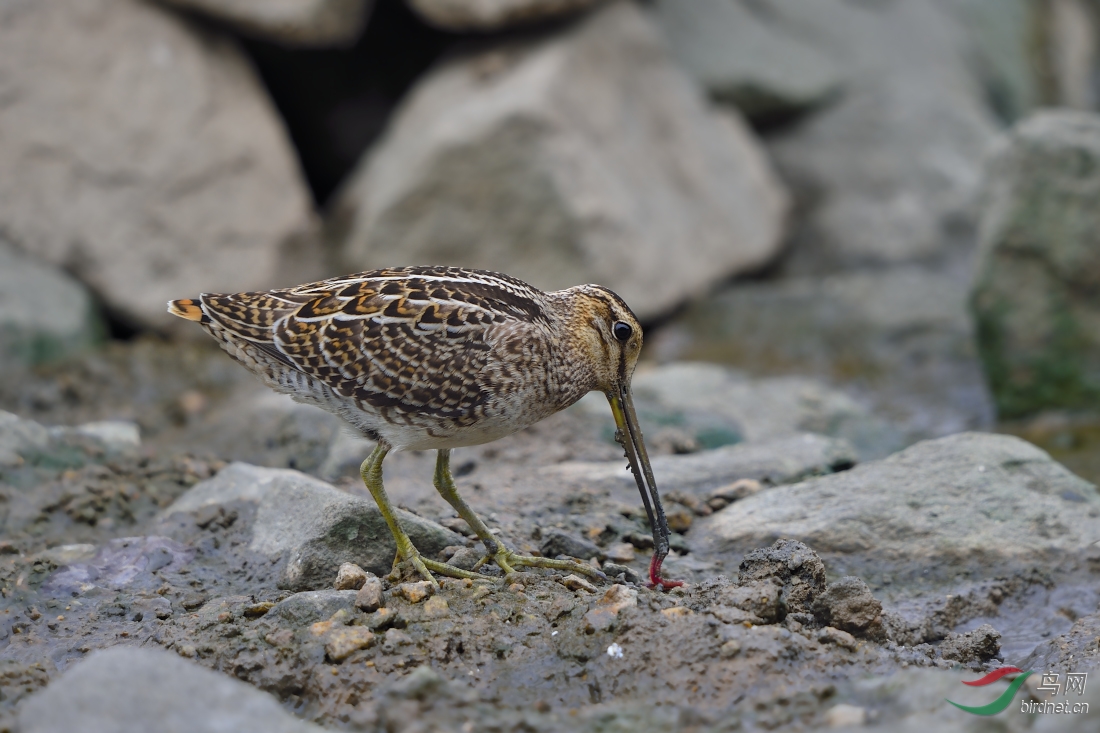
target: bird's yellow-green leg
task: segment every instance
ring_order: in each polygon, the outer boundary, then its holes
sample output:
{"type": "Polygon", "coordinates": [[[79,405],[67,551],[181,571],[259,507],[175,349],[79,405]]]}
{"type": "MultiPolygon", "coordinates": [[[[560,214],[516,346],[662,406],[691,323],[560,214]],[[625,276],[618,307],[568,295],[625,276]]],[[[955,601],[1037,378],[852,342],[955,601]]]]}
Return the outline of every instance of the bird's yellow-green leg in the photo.
{"type": "Polygon", "coordinates": [[[429,559],[423,558],[399,523],[393,508],[384,489],[382,475],[382,463],[389,450],[379,444],[361,466],[361,474],[362,480],[376,502],[397,544],[397,558],[409,561],[420,574],[438,589],[438,583],[430,571],[452,577],[478,579],[490,579],[475,572],[470,572],[429,559]]]}
{"type": "Polygon", "coordinates": [[[564,560],[520,555],[506,548],[503,543],[492,534],[488,527],[466,502],[459,496],[449,468],[450,456],[450,449],[438,449],[434,480],[435,487],[440,494],[461,516],[485,545],[488,554],[476,565],[475,570],[490,560],[498,565],[506,575],[515,571],[513,566],[539,567],[585,574],[598,579],[606,579],[602,572],[591,566],[578,560],[564,560]]]}

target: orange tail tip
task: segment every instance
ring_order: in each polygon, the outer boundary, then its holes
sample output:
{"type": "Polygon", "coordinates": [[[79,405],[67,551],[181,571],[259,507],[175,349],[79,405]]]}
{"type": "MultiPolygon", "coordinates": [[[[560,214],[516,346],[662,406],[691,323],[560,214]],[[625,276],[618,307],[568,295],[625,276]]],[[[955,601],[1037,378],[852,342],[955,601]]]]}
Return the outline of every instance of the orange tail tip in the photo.
{"type": "Polygon", "coordinates": [[[168,312],[174,315],[184,319],[197,322],[202,320],[203,314],[201,307],[196,300],[190,299],[181,299],[168,302],[168,312]]]}

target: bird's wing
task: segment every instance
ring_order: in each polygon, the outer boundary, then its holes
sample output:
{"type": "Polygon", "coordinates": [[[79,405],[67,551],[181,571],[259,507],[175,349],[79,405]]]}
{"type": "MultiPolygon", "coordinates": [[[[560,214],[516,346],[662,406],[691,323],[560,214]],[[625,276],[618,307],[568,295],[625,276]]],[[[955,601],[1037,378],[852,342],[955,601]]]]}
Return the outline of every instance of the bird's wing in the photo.
{"type": "Polygon", "coordinates": [[[494,342],[511,332],[513,337],[544,317],[538,301],[539,291],[505,276],[454,268],[409,268],[368,272],[277,291],[201,296],[202,311],[222,328],[331,388],[335,393],[379,408],[402,406],[414,411],[459,419],[471,416],[489,396],[478,378],[488,364],[494,342]]]}

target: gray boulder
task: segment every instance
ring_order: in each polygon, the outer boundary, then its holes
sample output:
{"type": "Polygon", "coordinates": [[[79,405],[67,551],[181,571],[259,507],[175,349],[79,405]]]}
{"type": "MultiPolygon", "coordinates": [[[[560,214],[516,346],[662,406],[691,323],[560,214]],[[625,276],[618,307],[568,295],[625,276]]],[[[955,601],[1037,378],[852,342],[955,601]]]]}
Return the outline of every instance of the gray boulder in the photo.
{"type": "Polygon", "coordinates": [[[1045,45],[1045,39],[1036,39],[1043,23],[1039,16],[1048,12],[1050,7],[1062,3],[1037,4],[1028,0],[954,0],[950,4],[966,30],[972,46],[977,76],[994,111],[1004,120],[1013,121],[1025,116],[1040,100],[1041,72],[1037,67],[1037,57],[1046,55],[1036,49],[1037,43],[1045,45]]]}
{"type": "Polygon", "coordinates": [[[764,4],[773,23],[828,55],[840,69],[845,89],[839,101],[797,126],[774,136],[769,143],[780,170],[806,211],[799,229],[793,233],[793,248],[786,264],[790,272],[814,274],[857,267],[948,259],[972,244],[973,202],[979,184],[982,156],[995,131],[991,115],[985,110],[982,89],[971,68],[972,47],[961,21],[944,3],[931,0],[855,3],[842,0],[770,0],[764,4]]]}
{"type": "Polygon", "coordinates": [[[1020,439],[1002,435],[967,433],[919,443],[884,460],[863,464],[849,471],[759,492],[697,522],[692,530],[693,543],[701,550],[727,553],[731,560],[741,553],[783,537],[798,539],[815,550],[834,573],[859,575],[874,584],[887,575],[897,582],[915,584],[952,582],[960,575],[988,576],[1052,562],[1095,541],[1097,521],[1100,516],[1100,495],[1096,487],[1071,473],[1044,452],[1020,439]]]}
{"type": "Polygon", "coordinates": [[[98,342],[107,332],[90,295],[82,285],[63,272],[21,252],[0,236],[0,370],[33,365],[65,358],[98,342]]]}
{"type": "MultiPolygon", "coordinates": [[[[974,343],[974,331],[966,304],[969,281],[910,266],[875,272],[789,278],[777,281],[739,283],[693,306],[658,333],[649,346],[658,359],[703,359],[725,362],[753,374],[815,374],[873,408],[873,417],[823,387],[810,391],[805,399],[801,389],[792,389],[782,410],[778,399],[749,395],[753,415],[763,415],[763,424],[795,418],[802,427],[851,439],[864,459],[884,457],[915,440],[993,426],[993,405],[974,343]]],[[[705,389],[684,388],[687,399],[705,398],[705,389]]]]}
{"type": "Polygon", "coordinates": [[[103,545],[85,562],[73,562],[60,568],[41,585],[43,595],[67,599],[90,592],[96,588],[118,591],[124,589],[154,591],[164,580],[152,574],[158,571],[176,571],[187,566],[195,556],[195,550],[165,537],[154,536],[114,538],[103,545]]]}
{"type": "Polygon", "coordinates": [[[296,718],[284,709],[274,697],[227,675],[209,670],[166,651],[150,648],[115,647],[94,652],[26,701],[20,709],[18,720],[20,733],[58,733],[62,731],[80,731],[84,733],[146,733],[153,730],[169,733],[221,733],[229,731],[264,731],[270,733],[299,733],[320,732],[320,728],[296,718]]]}
{"type": "MultiPolygon", "coordinates": [[[[0,9],[0,98],[0,169],[21,173],[0,178],[0,228],[13,245],[47,262],[62,266],[87,285],[122,318],[143,326],[170,327],[164,301],[211,291],[238,291],[287,284],[290,254],[298,252],[299,237],[312,226],[309,198],[288,140],[256,76],[236,46],[224,38],[208,35],[159,7],[134,0],[63,1],[50,3],[12,2],[0,9]]],[[[294,264],[296,277],[309,270],[309,257],[294,264]]]]}
{"type": "MultiPolygon", "coordinates": [[[[748,478],[775,485],[798,481],[810,476],[825,474],[851,467],[857,461],[855,452],[848,442],[810,433],[804,433],[753,443],[741,443],[687,455],[667,455],[652,458],[652,467],[659,486],[705,497],[709,491],[737,480],[748,478]]],[[[623,460],[601,462],[566,462],[538,469],[540,474],[566,480],[627,490],[637,485],[623,460]]]]}
{"type": "Polygon", "coordinates": [[[137,425],[124,421],[103,421],[72,427],[62,426],[46,427],[34,421],[0,410],[0,466],[17,466],[42,462],[54,462],[82,464],[87,457],[77,458],[74,449],[85,449],[79,453],[88,453],[87,448],[115,455],[131,453],[140,445],[140,437],[137,425]]]}
{"type": "Polygon", "coordinates": [[[189,11],[194,11],[226,24],[243,33],[291,47],[349,46],[361,35],[373,6],[372,0],[158,0],[163,4],[189,11]]]}
{"type": "MultiPolygon", "coordinates": [[[[379,575],[390,572],[396,551],[395,542],[377,506],[371,501],[351,496],[326,483],[292,470],[262,468],[235,461],[211,479],[194,486],[165,510],[164,517],[177,513],[191,513],[209,507],[245,501],[256,505],[255,521],[249,529],[251,537],[249,549],[279,563],[278,586],[297,591],[330,587],[341,563],[350,562],[379,575]]],[[[463,537],[436,524],[403,510],[396,510],[399,520],[417,548],[425,555],[433,557],[445,547],[464,543],[463,537]]]]}
{"type": "Polygon", "coordinates": [[[1022,664],[1024,668],[1083,672],[1100,669],[1100,612],[1082,616],[1076,620],[1068,633],[1042,642],[1022,664]]]}
{"type": "Polygon", "coordinates": [[[652,6],[675,57],[713,97],[733,104],[748,117],[765,120],[801,113],[824,103],[840,91],[843,80],[836,62],[827,54],[815,47],[813,41],[800,37],[789,28],[775,22],[765,3],[751,0],[659,0],[652,6]]]}
{"type": "Polygon", "coordinates": [[[454,31],[491,31],[570,15],[603,2],[603,0],[407,0],[408,4],[429,23],[442,29],[454,31]]]}
{"type": "Polygon", "coordinates": [[[693,428],[700,443],[706,445],[713,440],[707,433],[725,430],[735,438],[751,442],[765,441],[805,432],[812,432],[850,440],[864,457],[877,457],[874,453],[898,447],[896,431],[844,393],[807,378],[792,376],[751,379],[744,373],[716,364],[699,362],[678,362],[637,371],[631,383],[642,417],[661,424],[682,424],[689,429],[693,428]]]}
{"type": "Polygon", "coordinates": [[[1001,416],[1013,417],[1049,408],[1100,408],[1100,116],[1070,111],[1039,112],[1021,123],[1000,143],[989,164],[981,232],[981,261],[972,296],[972,306],[977,320],[980,352],[1001,416]]]}
{"type": "Polygon", "coordinates": [[[658,31],[634,4],[619,2],[594,13],[562,33],[531,44],[502,48],[446,63],[421,81],[395,116],[385,136],[362,163],[336,201],[333,226],[345,234],[341,251],[348,268],[360,269],[402,262],[427,262],[471,266],[506,272],[547,290],[598,281],[619,293],[643,319],[662,313],[733,274],[763,265],[778,251],[786,209],[786,197],[761,150],[735,114],[709,109],[690,81],[672,63],[658,31]]]}
{"type": "MultiPolygon", "coordinates": [[[[901,432],[844,393],[815,380],[794,376],[752,378],[742,371],[711,362],[673,361],[659,366],[642,366],[631,379],[636,408],[643,425],[648,428],[647,439],[651,454],[666,434],[672,432],[686,439],[688,450],[715,448],[744,441],[757,443],[810,431],[850,441],[863,458],[882,457],[903,445],[901,432]]],[[[745,334],[724,332],[725,323],[713,323],[724,315],[725,295],[708,300],[721,312],[710,312],[713,333],[697,327],[696,313],[706,316],[707,307],[691,308],[688,316],[676,321],[657,333],[652,349],[661,356],[676,355],[688,347],[692,356],[722,358],[713,348],[728,342],[745,334]]],[[[573,409],[593,419],[606,420],[607,404],[603,395],[593,393],[581,399],[573,409]]],[[[779,347],[783,347],[780,330],[775,339],[779,347]]],[[[741,314],[734,308],[730,315],[738,318],[741,314]]]]}
{"type": "MultiPolygon", "coordinates": [[[[218,445],[218,455],[228,460],[274,467],[287,467],[316,475],[327,459],[332,446],[344,431],[352,429],[340,418],[320,408],[295,402],[289,396],[276,393],[257,383],[230,395],[228,399],[215,405],[204,417],[202,439],[208,445],[218,445]]],[[[365,448],[360,440],[356,466],[368,456],[373,444],[365,448]]]]}
{"type": "Polygon", "coordinates": [[[0,466],[18,466],[30,461],[47,451],[50,443],[49,430],[35,421],[23,419],[12,413],[0,411],[0,466]]]}

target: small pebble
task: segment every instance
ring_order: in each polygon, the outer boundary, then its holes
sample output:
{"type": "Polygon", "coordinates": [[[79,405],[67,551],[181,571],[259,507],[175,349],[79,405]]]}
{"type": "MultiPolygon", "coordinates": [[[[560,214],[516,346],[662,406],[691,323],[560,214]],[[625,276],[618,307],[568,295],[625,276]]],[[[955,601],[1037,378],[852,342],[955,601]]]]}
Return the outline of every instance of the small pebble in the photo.
{"type": "Polygon", "coordinates": [[[731,658],[737,655],[741,650],[741,645],[739,641],[735,639],[732,639],[722,644],[719,648],[719,653],[722,658],[731,658]]]}
{"type": "Polygon", "coordinates": [[[718,510],[735,501],[743,499],[762,490],[762,485],[759,480],[745,478],[735,481],[725,486],[720,487],[710,492],[707,503],[713,509],[718,510]]]}
{"type": "MultiPolygon", "coordinates": [[[[256,618],[264,615],[275,605],[274,602],[266,601],[245,606],[242,610],[243,616],[250,618],[256,618]]],[[[158,611],[158,619],[160,615],[158,611]]]]}
{"type": "Polygon", "coordinates": [[[570,574],[560,581],[563,585],[573,591],[582,590],[592,593],[596,593],[596,588],[592,583],[574,574],[570,574]]]}
{"type": "Polygon", "coordinates": [[[668,527],[674,532],[685,533],[691,528],[694,518],[694,512],[690,509],[681,504],[675,503],[670,505],[666,510],[666,516],[668,527]]]}
{"type": "Polygon", "coordinates": [[[205,594],[195,593],[189,593],[183,597],[181,604],[185,610],[192,611],[198,609],[206,602],[206,598],[205,594]]]}
{"type": "Polygon", "coordinates": [[[423,609],[425,617],[430,618],[441,618],[450,614],[449,603],[441,596],[433,596],[424,603],[423,609]]]}
{"type": "Polygon", "coordinates": [[[678,619],[693,615],[693,611],[691,609],[681,606],[674,606],[660,611],[661,615],[669,619],[678,619]]]}
{"type": "Polygon", "coordinates": [[[398,592],[410,602],[415,604],[425,600],[433,593],[433,585],[428,581],[401,583],[397,588],[398,592]]]}
{"type": "Polygon", "coordinates": [[[864,708],[843,703],[834,706],[825,713],[825,722],[832,728],[837,728],[853,726],[860,726],[865,724],[867,720],[867,712],[864,708]]]}
{"type": "Polygon", "coordinates": [[[607,559],[613,562],[620,563],[625,563],[634,560],[635,556],[635,549],[633,545],[626,542],[611,545],[607,550],[605,554],[607,559]]]}
{"type": "Polygon", "coordinates": [[[318,637],[327,634],[334,628],[348,624],[351,620],[351,616],[347,609],[341,609],[337,611],[327,620],[314,623],[310,626],[310,630],[313,635],[318,637]]]}
{"type": "Polygon", "coordinates": [[[617,643],[613,643],[608,646],[606,652],[609,657],[616,659],[623,659],[623,650],[621,646],[617,643]]]}
{"type": "Polygon", "coordinates": [[[337,628],[330,635],[325,645],[326,654],[333,662],[341,662],[356,651],[370,647],[374,641],[374,634],[365,627],[355,626],[337,628]]]}
{"type": "Polygon", "coordinates": [[[831,643],[854,652],[859,645],[854,636],[847,632],[836,628],[827,626],[820,630],[817,637],[817,641],[825,643],[831,643]]]}
{"type": "Polygon", "coordinates": [[[365,578],[365,580],[358,592],[354,602],[355,606],[361,610],[370,613],[375,611],[381,607],[383,603],[383,597],[382,584],[380,579],[376,577],[365,578]]]}
{"type": "Polygon", "coordinates": [[[368,616],[366,622],[369,628],[375,631],[380,631],[389,628],[395,624],[399,618],[399,614],[394,610],[383,607],[368,616]]]}
{"type": "Polygon", "coordinates": [[[354,563],[343,563],[340,567],[333,586],[337,590],[360,590],[368,578],[368,574],[364,570],[354,563]]]}

